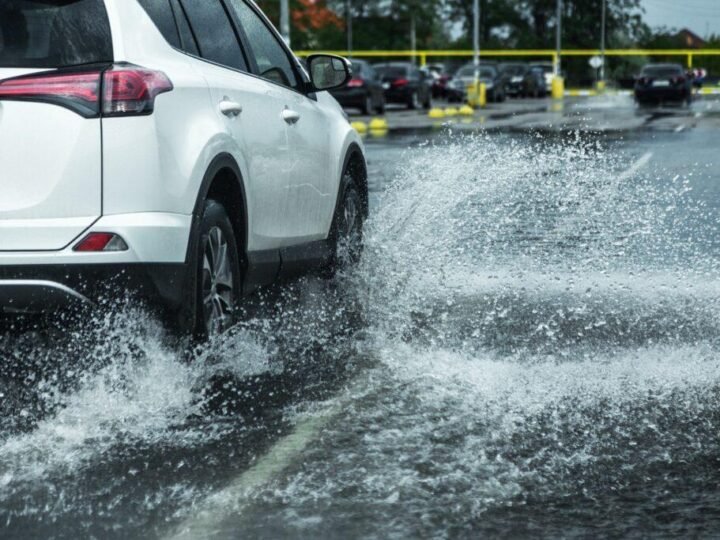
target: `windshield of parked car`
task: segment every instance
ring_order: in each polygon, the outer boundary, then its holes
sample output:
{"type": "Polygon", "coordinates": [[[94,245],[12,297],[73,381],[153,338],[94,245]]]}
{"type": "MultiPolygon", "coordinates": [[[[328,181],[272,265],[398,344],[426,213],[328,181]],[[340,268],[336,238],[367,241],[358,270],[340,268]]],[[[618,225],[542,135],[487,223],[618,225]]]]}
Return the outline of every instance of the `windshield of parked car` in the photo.
{"type": "Polygon", "coordinates": [[[0,0],[0,67],[35,67],[58,68],[113,60],[111,33],[106,11],[102,0],[0,0]]]}
{"type": "Polygon", "coordinates": [[[678,66],[649,66],[644,68],[642,72],[642,76],[646,77],[657,78],[666,78],[675,77],[683,74],[682,68],[678,66]]]}
{"type": "MultiPolygon", "coordinates": [[[[457,76],[464,78],[475,77],[475,66],[465,66],[459,70],[457,76]]],[[[491,79],[496,76],[496,72],[493,68],[487,67],[480,67],[479,72],[479,77],[486,79],[491,79]]]]}
{"type": "Polygon", "coordinates": [[[408,69],[403,66],[379,66],[375,69],[381,77],[388,78],[393,78],[408,77],[408,69]]]}
{"type": "Polygon", "coordinates": [[[506,65],[501,67],[501,72],[504,74],[514,76],[520,76],[525,75],[528,70],[528,67],[524,65],[506,65]]]}
{"type": "Polygon", "coordinates": [[[540,71],[543,73],[553,73],[554,69],[552,65],[547,65],[539,64],[541,65],[536,65],[532,66],[532,68],[540,71]]]}

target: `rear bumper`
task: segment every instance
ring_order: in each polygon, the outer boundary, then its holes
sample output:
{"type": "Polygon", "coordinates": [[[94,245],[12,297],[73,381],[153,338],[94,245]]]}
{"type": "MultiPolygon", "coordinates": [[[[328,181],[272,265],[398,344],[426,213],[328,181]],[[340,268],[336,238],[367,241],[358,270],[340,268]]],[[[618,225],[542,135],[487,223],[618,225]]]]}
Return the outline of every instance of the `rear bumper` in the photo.
{"type": "Polygon", "coordinates": [[[91,232],[115,233],[123,239],[128,247],[127,251],[88,253],[72,251],[76,242],[59,251],[0,251],[0,312],[46,312],[79,305],[96,303],[104,298],[126,295],[128,291],[171,308],[178,308],[182,301],[186,275],[186,263],[192,216],[161,213],[139,213],[103,217],[80,235],[78,241],[91,232]]]}
{"type": "Polygon", "coordinates": [[[384,92],[385,97],[387,102],[395,104],[399,103],[404,104],[409,102],[412,96],[412,94],[415,90],[409,87],[405,87],[401,89],[389,89],[384,92]]]}
{"type": "Polygon", "coordinates": [[[331,92],[333,96],[343,107],[360,107],[364,105],[369,92],[366,88],[350,89],[347,88],[331,92]]]}
{"type": "MultiPolygon", "coordinates": [[[[187,250],[192,224],[192,215],[161,213],[136,213],[102,217],[82,233],[69,245],[62,250],[52,251],[4,251],[0,244],[0,266],[63,265],[169,263],[182,263],[186,261],[187,250]],[[112,233],[119,235],[128,246],[129,250],[120,252],[80,253],[73,251],[73,247],[86,235],[93,232],[112,233]]],[[[32,234],[32,227],[28,226],[27,234],[32,234]]]]}
{"type": "Polygon", "coordinates": [[[0,304],[3,312],[15,313],[38,312],[62,309],[68,307],[87,305],[93,304],[89,299],[76,291],[64,285],[52,281],[36,280],[0,280],[0,304]]]}
{"type": "Polygon", "coordinates": [[[635,89],[635,98],[640,101],[649,100],[683,100],[692,96],[691,90],[687,88],[646,88],[642,89],[635,89]]]}
{"type": "Polygon", "coordinates": [[[187,274],[186,264],[105,264],[101,265],[67,265],[19,266],[0,266],[0,313],[42,313],[93,305],[109,299],[123,297],[131,294],[172,309],[181,307],[187,274]]]}

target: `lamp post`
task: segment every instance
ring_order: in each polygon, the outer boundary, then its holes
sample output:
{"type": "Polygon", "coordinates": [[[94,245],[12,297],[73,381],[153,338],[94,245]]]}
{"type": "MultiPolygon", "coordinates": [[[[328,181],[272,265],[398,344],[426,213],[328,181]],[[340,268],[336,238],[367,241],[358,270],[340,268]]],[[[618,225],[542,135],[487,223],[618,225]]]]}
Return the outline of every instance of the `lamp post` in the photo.
{"type": "Polygon", "coordinates": [[[562,60],[561,56],[562,48],[562,14],[563,0],[557,0],[557,10],[556,17],[557,21],[556,26],[556,56],[554,69],[554,73],[556,77],[561,75],[562,60]]]}
{"type": "Polygon", "coordinates": [[[601,58],[602,62],[600,70],[600,80],[603,84],[605,80],[605,62],[606,58],[605,54],[606,46],[606,24],[607,4],[607,0],[603,0],[602,3],[601,42],[601,58]]]}
{"type": "Polygon", "coordinates": [[[352,58],[353,46],[353,23],[352,4],[351,0],[345,0],[346,26],[347,24],[347,49],[349,57],[352,58]]]}
{"type": "Polygon", "coordinates": [[[476,70],[476,79],[479,70],[480,60],[480,0],[474,0],[473,7],[473,33],[474,55],[473,60],[476,70]]]}
{"type": "Polygon", "coordinates": [[[290,19],[289,0],[280,0],[280,26],[281,34],[289,47],[291,43],[290,30],[290,19]]]}

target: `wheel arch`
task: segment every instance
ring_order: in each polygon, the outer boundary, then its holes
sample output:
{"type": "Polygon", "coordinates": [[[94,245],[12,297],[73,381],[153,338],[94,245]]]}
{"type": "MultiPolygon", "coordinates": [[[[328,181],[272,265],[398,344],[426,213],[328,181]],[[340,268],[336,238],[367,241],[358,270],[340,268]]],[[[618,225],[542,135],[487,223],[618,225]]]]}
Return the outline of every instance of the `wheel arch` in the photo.
{"type": "Polygon", "coordinates": [[[241,260],[241,265],[247,265],[247,252],[249,228],[247,200],[243,176],[239,167],[233,156],[228,153],[221,153],[212,160],[206,171],[201,184],[192,214],[192,232],[186,255],[186,261],[191,261],[194,247],[197,241],[196,232],[203,213],[204,204],[209,199],[213,199],[223,205],[232,223],[241,260]]]}

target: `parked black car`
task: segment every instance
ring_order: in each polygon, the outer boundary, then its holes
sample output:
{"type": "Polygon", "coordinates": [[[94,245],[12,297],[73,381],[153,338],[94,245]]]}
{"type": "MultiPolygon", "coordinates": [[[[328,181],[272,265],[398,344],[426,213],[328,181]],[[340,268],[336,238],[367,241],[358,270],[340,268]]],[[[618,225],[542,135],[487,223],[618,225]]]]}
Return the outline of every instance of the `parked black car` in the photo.
{"type": "Polygon", "coordinates": [[[684,102],[688,104],[692,101],[693,78],[689,76],[680,64],[650,64],[645,66],[638,77],[635,84],[635,99],[640,105],[669,101],[684,102]]]}
{"type": "Polygon", "coordinates": [[[343,108],[358,108],[363,114],[368,115],[374,112],[381,114],[385,113],[385,100],[383,84],[376,70],[367,62],[360,60],[351,60],[353,76],[346,86],[340,89],[331,91],[331,93],[343,108]]]}
{"type": "MultiPolygon", "coordinates": [[[[505,82],[505,78],[501,76],[495,65],[481,64],[478,69],[479,81],[485,84],[487,100],[491,102],[501,102],[506,99],[505,82]]],[[[466,100],[467,96],[467,87],[475,81],[475,68],[474,64],[467,64],[458,70],[448,85],[448,100],[451,102],[462,102],[466,100]]]]}
{"type": "Polygon", "coordinates": [[[511,96],[522,97],[546,97],[548,90],[543,69],[538,67],[532,68],[527,64],[523,63],[506,63],[500,65],[499,68],[501,75],[505,80],[505,89],[507,94],[511,96]]]}
{"type": "Polygon", "coordinates": [[[396,62],[379,64],[374,66],[382,81],[385,89],[385,98],[387,103],[403,104],[412,109],[424,108],[429,109],[432,105],[432,80],[412,63],[396,62]]]}

